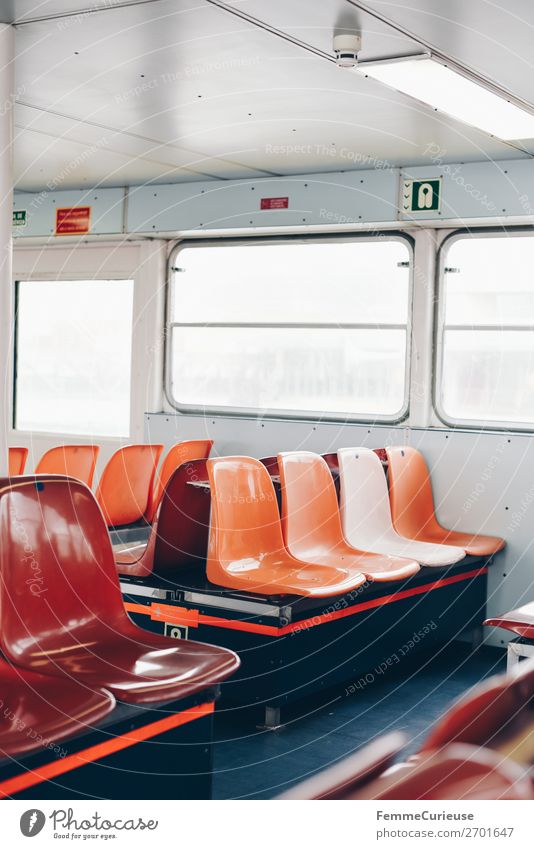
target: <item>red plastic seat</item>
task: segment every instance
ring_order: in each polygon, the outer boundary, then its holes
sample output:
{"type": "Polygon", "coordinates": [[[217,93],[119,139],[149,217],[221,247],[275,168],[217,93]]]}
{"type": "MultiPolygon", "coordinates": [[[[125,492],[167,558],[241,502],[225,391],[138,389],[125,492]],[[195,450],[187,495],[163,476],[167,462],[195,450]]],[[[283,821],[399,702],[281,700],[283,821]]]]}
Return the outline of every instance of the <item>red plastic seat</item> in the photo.
{"type": "Polygon", "coordinates": [[[24,471],[28,455],[28,449],[24,447],[8,447],[9,476],[12,477],[22,475],[24,471]]]}
{"type": "Polygon", "coordinates": [[[116,702],[110,692],[89,688],[73,681],[65,681],[59,686],[56,678],[13,666],[0,658],[0,729],[0,756],[15,757],[38,751],[88,731],[114,709],[116,702]]]}
{"type": "Polygon", "coordinates": [[[278,477],[279,475],[278,459],[274,456],[270,456],[261,459],[260,461],[267,469],[271,477],[278,477]]]}
{"type": "Polygon", "coordinates": [[[190,567],[200,563],[205,564],[207,555],[211,498],[209,489],[190,485],[208,480],[205,458],[187,462],[178,468],[171,476],[165,488],[158,512],[147,544],[134,546],[117,552],[115,556],[117,567],[120,574],[140,577],[145,577],[153,572],[162,577],[179,569],[190,567]]]}
{"type": "Polygon", "coordinates": [[[207,576],[210,581],[224,587],[269,595],[288,594],[302,596],[325,597],[342,594],[365,583],[365,576],[351,564],[325,566],[298,561],[289,554],[284,546],[275,492],[268,471],[260,461],[249,457],[225,457],[206,461],[211,487],[212,508],[207,567],[207,576]]]}
{"type": "Polygon", "coordinates": [[[108,527],[132,524],[142,519],[146,513],[150,503],[156,469],[163,449],[163,445],[130,445],[118,449],[112,456],[103,470],[96,493],[97,500],[103,512],[108,527]]]}
{"type": "Polygon", "coordinates": [[[298,560],[322,566],[350,566],[361,571],[366,577],[375,581],[388,581],[406,579],[420,570],[419,564],[412,560],[386,555],[365,553],[350,547],[343,537],[340,514],[333,479],[327,464],[323,458],[310,452],[291,452],[278,455],[282,492],[282,524],[284,540],[288,551],[298,560]]]}
{"type": "Polygon", "coordinates": [[[339,800],[344,799],[358,788],[367,784],[385,770],[406,745],[406,736],[398,732],[392,732],[378,738],[338,763],[303,781],[280,796],[281,800],[339,800]]]}
{"type": "Polygon", "coordinates": [[[525,770],[513,762],[490,750],[461,744],[454,744],[442,750],[428,754],[413,764],[398,770],[392,770],[344,798],[355,800],[452,800],[463,801],[486,800],[534,800],[534,786],[525,770]]]}
{"type": "Polygon", "coordinates": [[[499,627],[511,631],[528,640],[534,640],[534,602],[530,603],[501,616],[489,618],[484,622],[485,625],[499,627]]]}
{"type": "Polygon", "coordinates": [[[450,708],[429,734],[420,750],[422,753],[437,749],[454,742],[458,742],[487,747],[496,749],[517,733],[521,734],[521,729],[534,727],[534,661],[524,661],[505,675],[493,676],[480,684],[450,708]]]}
{"type": "Polygon", "coordinates": [[[405,537],[433,543],[448,544],[464,549],[468,555],[479,556],[491,556],[505,547],[505,541],[498,537],[460,532],[443,528],[436,519],[431,482],[427,466],[423,457],[416,449],[406,446],[394,446],[386,448],[389,468],[390,497],[393,523],[398,533],[405,537]]]}
{"type": "Polygon", "coordinates": [[[168,452],[163,460],[155,481],[150,505],[145,516],[148,523],[152,522],[161,501],[162,496],[171,476],[177,468],[189,461],[208,458],[213,444],[213,440],[189,440],[174,445],[168,452]]]}
{"type": "Polygon", "coordinates": [[[35,469],[35,474],[53,474],[64,475],[78,479],[91,488],[100,446],[92,445],[65,445],[52,448],[44,454],[35,469]]]}
{"type": "Polygon", "coordinates": [[[333,479],[337,498],[339,502],[340,496],[340,473],[337,452],[323,454],[322,456],[326,463],[329,469],[333,479]]]}
{"type": "Polygon", "coordinates": [[[133,624],[125,612],[109,535],[100,510],[90,490],[74,479],[52,477],[22,478],[14,482],[0,481],[0,604],[1,618],[0,641],[3,654],[19,666],[46,674],[70,678],[92,687],[103,686],[121,700],[132,703],[152,703],[181,699],[222,681],[238,668],[240,659],[231,651],[190,641],[176,641],[144,631],[133,624]]]}

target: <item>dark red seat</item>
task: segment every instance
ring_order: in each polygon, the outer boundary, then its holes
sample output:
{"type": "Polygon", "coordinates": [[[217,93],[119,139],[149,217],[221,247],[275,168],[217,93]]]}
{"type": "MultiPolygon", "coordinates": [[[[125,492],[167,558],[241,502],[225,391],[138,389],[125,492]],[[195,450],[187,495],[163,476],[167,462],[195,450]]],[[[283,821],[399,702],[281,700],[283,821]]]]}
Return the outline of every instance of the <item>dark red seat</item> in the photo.
{"type": "Polygon", "coordinates": [[[340,482],[339,463],[337,453],[338,452],[326,453],[322,455],[331,473],[334,482],[337,499],[340,500],[340,482]]]}
{"type": "Polygon", "coordinates": [[[10,665],[0,658],[0,756],[15,757],[45,749],[89,730],[113,710],[116,704],[113,696],[104,690],[90,688],[72,680],[63,682],[60,687],[55,678],[10,665]]]}
{"type": "Polygon", "coordinates": [[[266,467],[268,472],[271,477],[279,477],[280,474],[279,469],[278,460],[276,456],[271,456],[260,459],[260,462],[266,467]]]}
{"type": "Polygon", "coordinates": [[[120,574],[144,578],[153,572],[162,576],[173,572],[177,569],[189,567],[206,562],[209,531],[210,506],[211,502],[209,487],[198,487],[193,484],[208,481],[206,458],[187,462],[179,467],[172,475],[168,482],[161,499],[159,509],[147,544],[134,546],[115,553],[117,568],[120,574]]]}
{"type": "Polygon", "coordinates": [[[534,640],[534,601],[528,604],[500,616],[488,618],[484,623],[485,625],[499,627],[511,631],[528,640],[534,640]]]}
{"type": "Polygon", "coordinates": [[[405,735],[399,732],[393,732],[378,738],[338,763],[303,781],[278,798],[285,800],[338,800],[343,799],[382,773],[402,750],[406,743],[405,735]]]}
{"type": "Polygon", "coordinates": [[[354,792],[344,798],[356,800],[454,800],[463,801],[486,800],[534,800],[534,787],[525,770],[517,764],[488,749],[459,744],[454,744],[442,750],[428,754],[415,763],[399,770],[392,770],[354,792]]]}
{"type": "Polygon", "coordinates": [[[516,734],[521,735],[523,729],[534,726],[534,661],[523,661],[505,675],[493,676],[480,684],[450,708],[429,734],[419,753],[423,753],[437,749],[454,742],[458,742],[497,749],[502,743],[506,748],[508,739],[516,734]]]}
{"type": "Polygon", "coordinates": [[[120,699],[132,703],[160,702],[181,699],[222,681],[239,667],[239,659],[232,651],[189,641],[176,641],[144,631],[133,624],[124,609],[112,548],[104,519],[92,493],[86,486],[71,478],[43,476],[0,481],[0,574],[1,646],[4,654],[19,666],[50,675],[72,678],[91,687],[104,686],[120,699]]]}

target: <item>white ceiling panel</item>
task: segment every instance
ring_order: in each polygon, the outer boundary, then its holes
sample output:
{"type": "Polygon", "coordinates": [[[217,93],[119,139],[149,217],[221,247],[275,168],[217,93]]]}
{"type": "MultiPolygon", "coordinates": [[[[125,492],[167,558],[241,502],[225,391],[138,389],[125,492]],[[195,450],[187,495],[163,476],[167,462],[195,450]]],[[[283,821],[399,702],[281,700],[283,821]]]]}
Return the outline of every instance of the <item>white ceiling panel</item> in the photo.
{"type": "MultiPolygon", "coordinates": [[[[34,191],[63,172],[66,187],[131,184],[331,171],[368,168],[378,161],[398,166],[426,164],[430,149],[444,162],[515,158],[525,154],[483,133],[452,120],[376,82],[342,70],[320,53],[330,54],[335,29],[361,28],[364,40],[363,58],[418,52],[418,42],[340,0],[229,0],[239,17],[206,0],[151,0],[144,2],[17,0],[17,55],[16,162],[18,187],[34,191]]],[[[502,29],[493,36],[504,39],[500,6],[492,19],[489,2],[447,3],[447,22],[436,25],[438,0],[410,0],[410,4],[373,0],[368,4],[391,17],[396,16],[422,39],[439,38],[459,60],[467,49],[475,5],[487,31],[478,38],[468,64],[481,70],[491,65],[490,32],[493,22],[502,29]]],[[[9,3],[0,1],[0,12],[9,15],[9,3]]],[[[521,49],[527,54],[524,36],[521,49]]]]}

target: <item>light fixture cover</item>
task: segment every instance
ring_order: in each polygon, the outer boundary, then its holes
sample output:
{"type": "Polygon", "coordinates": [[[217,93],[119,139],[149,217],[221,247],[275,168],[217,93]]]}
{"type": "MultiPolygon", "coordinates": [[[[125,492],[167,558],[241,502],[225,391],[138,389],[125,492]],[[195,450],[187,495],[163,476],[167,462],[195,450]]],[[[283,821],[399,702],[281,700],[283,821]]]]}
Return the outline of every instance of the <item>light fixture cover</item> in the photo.
{"type": "Polygon", "coordinates": [[[431,56],[420,58],[404,58],[382,62],[366,62],[353,68],[360,74],[367,75],[452,117],[504,140],[534,139],[534,115],[475,81],[454,70],[431,56]]]}

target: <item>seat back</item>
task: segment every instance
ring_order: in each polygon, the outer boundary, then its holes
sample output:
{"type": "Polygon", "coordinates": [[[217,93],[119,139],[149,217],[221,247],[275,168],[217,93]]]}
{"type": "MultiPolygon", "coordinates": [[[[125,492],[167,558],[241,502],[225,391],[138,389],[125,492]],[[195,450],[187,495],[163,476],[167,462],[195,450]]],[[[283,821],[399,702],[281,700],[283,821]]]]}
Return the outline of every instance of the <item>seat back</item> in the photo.
{"type": "Polygon", "coordinates": [[[338,505],[333,479],[327,464],[321,456],[310,452],[289,452],[278,455],[282,493],[282,521],[283,537],[287,548],[292,555],[302,560],[307,560],[309,554],[324,551],[344,543],[338,505]]]}
{"type": "Polygon", "coordinates": [[[273,456],[261,458],[260,462],[266,467],[268,471],[270,476],[279,476],[279,470],[277,457],[273,456]]]}
{"type": "Polygon", "coordinates": [[[8,461],[9,475],[10,477],[22,475],[24,472],[28,454],[28,449],[24,447],[9,447],[8,454],[8,461]]]}
{"type": "Polygon", "coordinates": [[[209,488],[200,488],[190,484],[208,481],[207,463],[206,459],[196,459],[180,465],[171,476],[165,488],[152,532],[154,538],[153,561],[153,573],[163,576],[178,569],[206,562],[208,544],[211,500],[209,488]]]}
{"type": "Polygon", "coordinates": [[[332,476],[334,483],[337,498],[339,503],[340,493],[339,464],[337,453],[333,452],[322,454],[323,458],[327,464],[332,476]]]}
{"type": "Polygon", "coordinates": [[[163,445],[130,445],[118,449],[112,456],[103,470],[96,494],[97,500],[103,512],[108,527],[132,524],[142,519],[148,508],[150,502],[156,468],[163,449],[163,445]]]}
{"type": "Polygon", "coordinates": [[[508,738],[517,734],[520,738],[522,729],[532,734],[534,723],[534,659],[520,663],[511,673],[492,677],[480,684],[450,708],[429,734],[420,751],[426,752],[441,748],[451,743],[464,743],[496,749],[508,738]]]}
{"type": "Polygon", "coordinates": [[[210,482],[212,506],[208,553],[208,559],[212,558],[223,564],[250,558],[261,559],[267,554],[284,550],[280,518],[274,488],[267,469],[259,460],[250,457],[238,456],[211,459],[206,462],[210,482]]]}
{"type": "Polygon", "coordinates": [[[386,448],[387,453],[391,510],[393,523],[398,533],[408,538],[415,539],[424,531],[430,530],[437,526],[434,510],[434,503],[430,478],[426,463],[420,452],[410,446],[395,446],[386,448]]]}
{"type": "Polygon", "coordinates": [[[106,635],[112,636],[126,618],[109,535],[100,510],[91,491],[83,484],[73,478],[41,476],[19,478],[14,481],[0,480],[0,610],[1,620],[0,639],[3,652],[20,666],[33,666],[39,672],[39,659],[43,654],[53,661],[54,654],[61,652],[63,656],[78,645],[96,645],[106,635]]]}
{"type": "Polygon", "coordinates": [[[338,453],[340,476],[340,509],[344,534],[351,544],[364,549],[367,541],[379,539],[385,534],[392,531],[392,523],[387,482],[381,460],[371,448],[343,448],[338,453]]]}
{"type": "Polygon", "coordinates": [[[152,497],[145,517],[148,522],[152,522],[161,501],[162,496],[172,474],[182,465],[189,461],[208,458],[213,444],[213,440],[190,440],[175,444],[168,452],[163,460],[154,484],[152,497]]]}
{"type": "Polygon", "coordinates": [[[35,474],[43,474],[64,475],[78,479],[91,488],[100,446],[92,445],[65,445],[52,448],[44,454],[35,469],[35,474]]]}

